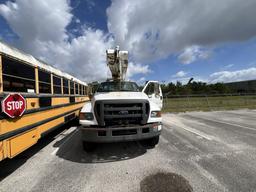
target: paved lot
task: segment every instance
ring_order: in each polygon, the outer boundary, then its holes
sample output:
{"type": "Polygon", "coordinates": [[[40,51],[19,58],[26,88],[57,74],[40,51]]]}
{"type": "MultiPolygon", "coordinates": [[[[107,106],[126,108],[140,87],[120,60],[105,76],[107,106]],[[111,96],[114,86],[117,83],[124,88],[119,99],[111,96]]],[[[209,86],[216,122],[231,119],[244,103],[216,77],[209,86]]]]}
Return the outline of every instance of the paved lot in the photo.
{"type": "Polygon", "coordinates": [[[154,149],[147,149],[137,142],[110,144],[99,146],[95,152],[88,154],[82,150],[79,131],[74,127],[66,128],[54,133],[43,139],[35,146],[13,159],[0,163],[0,191],[77,191],[146,191],[177,191],[177,187],[182,191],[228,191],[256,191],[256,111],[250,110],[241,110],[237,111],[213,112],[195,112],[176,114],[164,114],[164,127],[159,145],[154,149]]]}

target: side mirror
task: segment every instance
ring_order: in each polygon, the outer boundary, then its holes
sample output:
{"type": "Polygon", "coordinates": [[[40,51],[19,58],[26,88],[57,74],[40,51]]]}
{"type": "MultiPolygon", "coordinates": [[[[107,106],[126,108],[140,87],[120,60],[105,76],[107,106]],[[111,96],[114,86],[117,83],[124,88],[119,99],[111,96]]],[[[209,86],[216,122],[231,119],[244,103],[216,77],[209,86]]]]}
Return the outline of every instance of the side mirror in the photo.
{"type": "Polygon", "coordinates": [[[93,96],[93,94],[91,93],[89,93],[89,99],[91,100],[93,96]]]}

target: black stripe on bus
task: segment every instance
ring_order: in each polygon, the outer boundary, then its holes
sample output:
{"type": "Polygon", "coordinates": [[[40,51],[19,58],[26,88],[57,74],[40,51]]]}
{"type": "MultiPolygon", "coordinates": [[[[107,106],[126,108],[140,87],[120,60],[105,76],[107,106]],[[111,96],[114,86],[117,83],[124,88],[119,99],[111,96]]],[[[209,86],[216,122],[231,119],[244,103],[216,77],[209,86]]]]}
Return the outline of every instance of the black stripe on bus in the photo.
{"type": "Polygon", "coordinates": [[[63,126],[69,122],[77,118],[75,117],[73,118],[72,118],[67,121],[61,123],[47,130],[41,134],[41,138],[44,137],[53,131],[63,126]]]}
{"type": "MultiPolygon", "coordinates": [[[[47,110],[54,109],[62,107],[64,107],[68,106],[82,103],[87,102],[85,101],[79,101],[81,102],[72,103],[62,104],[53,106],[38,108],[34,109],[26,110],[23,115],[34,113],[43,111],[47,110]]],[[[8,116],[3,114],[4,115],[0,115],[0,120],[5,119],[9,119],[9,117],[8,116]]]]}
{"type": "Polygon", "coordinates": [[[58,115],[44,120],[38,122],[31,125],[25,126],[16,130],[11,131],[7,133],[5,133],[1,135],[0,136],[0,141],[2,141],[9,138],[19,134],[23,133],[32,129],[36,127],[44,124],[51,121],[59,118],[64,116],[81,109],[81,107],[76,109],[75,109],[71,111],[58,115]]]}

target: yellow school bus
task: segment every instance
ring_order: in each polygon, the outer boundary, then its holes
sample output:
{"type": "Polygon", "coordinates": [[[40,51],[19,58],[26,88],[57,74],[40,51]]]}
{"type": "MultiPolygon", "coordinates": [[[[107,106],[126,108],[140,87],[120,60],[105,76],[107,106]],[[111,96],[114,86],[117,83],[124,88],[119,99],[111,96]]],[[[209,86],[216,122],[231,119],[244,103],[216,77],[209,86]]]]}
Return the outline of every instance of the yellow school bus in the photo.
{"type": "Polygon", "coordinates": [[[14,157],[36,143],[44,135],[70,121],[78,117],[81,108],[85,102],[89,100],[87,92],[88,92],[88,87],[86,83],[43,62],[36,58],[6,44],[0,41],[0,101],[3,102],[3,100],[11,94],[16,93],[25,98],[26,108],[22,116],[12,118],[4,113],[2,107],[0,107],[0,161],[6,158],[12,158],[14,157]]]}

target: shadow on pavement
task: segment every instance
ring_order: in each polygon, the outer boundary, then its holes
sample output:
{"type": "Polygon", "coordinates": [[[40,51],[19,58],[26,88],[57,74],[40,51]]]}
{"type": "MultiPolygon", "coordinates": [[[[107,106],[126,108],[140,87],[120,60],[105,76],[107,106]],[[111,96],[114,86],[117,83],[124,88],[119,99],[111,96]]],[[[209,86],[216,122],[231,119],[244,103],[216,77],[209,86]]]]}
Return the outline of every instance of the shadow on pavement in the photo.
{"type": "Polygon", "coordinates": [[[174,173],[170,173],[158,172],[158,173],[150,175],[146,177],[141,181],[140,186],[141,192],[191,192],[194,190],[193,189],[187,180],[182,176],[174,173]]]}
{"type": "Polygon", "coordinates": [[[20,167],[25,163],[33,156],[46,146],[55,139],[56,136],[60,134],[63,130],[67,129],[74,125],[75,125],[76,122],[71,122],[63,126],[58,129],[51,132],[44,137],[38,140],[38,142],[34,145],[23,152],[12,159],[6,159],[0,162],[0,181],[1,181],[6,177],[12,173],[20,167]]]}
{"type": "Polygon", "coordinates": [[[56,155],[61,158],[74,162],[83,163],[104,163],[108,162],[119,161],[135,158],[142,155],[148,150],[137,142],[129,142],[115,143],[111,143],[97,144],[96,149],[92,152],[88,153],[83,150],[81,134],[79,130],[75,130],[75,131],[71,133],[67,136],[54,144],[54,147],[60,147],[56,155]]]}

